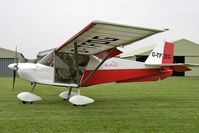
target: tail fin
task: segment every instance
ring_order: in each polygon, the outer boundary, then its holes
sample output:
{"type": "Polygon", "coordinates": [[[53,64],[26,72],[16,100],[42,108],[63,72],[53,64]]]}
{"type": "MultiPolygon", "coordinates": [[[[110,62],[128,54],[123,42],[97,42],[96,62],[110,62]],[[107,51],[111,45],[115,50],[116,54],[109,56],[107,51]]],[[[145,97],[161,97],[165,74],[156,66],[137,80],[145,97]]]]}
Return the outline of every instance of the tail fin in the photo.
{"type": "MultiPolygon", "coordinates": [[[[191,71],[189,70],[191,70],[188,66],[187,64],[177,63],[178,64],[173,64],[174,52],[174,44],[169,42],[165,42],[157,45],[156,46],[151,53],[145,62],[146,65],[151,66],[158,66],[165,70],[165,69],[169,69],[168,68],[173,70],[177,72],[191,71]]],[[[198,64],[191,64],[189,65],[199,66],[198,64]]]]}
{"type": "Polygon", "coordinates": [[[156,46],[150,54],[146,61],[145,62],[146,65],[153,65],[168,64],[173,64],[174,47],[174,44],[169,42],[163,42],[157,45],[156,46]]]}

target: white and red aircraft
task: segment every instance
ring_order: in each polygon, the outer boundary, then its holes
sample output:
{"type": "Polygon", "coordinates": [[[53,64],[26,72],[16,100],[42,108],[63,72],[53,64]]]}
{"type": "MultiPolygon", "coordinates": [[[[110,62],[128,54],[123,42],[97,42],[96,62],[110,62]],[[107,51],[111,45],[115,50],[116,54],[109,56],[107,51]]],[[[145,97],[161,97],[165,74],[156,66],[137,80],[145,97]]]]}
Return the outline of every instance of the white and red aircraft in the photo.
{"type": "Polygon", "coordinates": [[[42,98],[32,93],[36,84],[44,84],[58,86],[68,87],[69,91],[62,92],[60,95],[63,99],[68,99],[73,105],[86,105],[94,102],[94,100],[85,96],[80,95],[80,87],[84,87],[99,84],[111,82],[115,82],[119,83],[124,82],[141,82],[162,80],[169,76],[171,76],[173,71],[186,71],[191,70],[184,64],[173,64],[173,58],[174,48],[173,43],[164,42],[156,46],[145,62],[132,61],[130,60],[114,57],[122,52],[117,49],[117,47],[131,44],[154,34],[166,31],[167,30],[161,30],[138,27],[130,26],[99,21],[92,22],[82,30],[62,45],[36,63],[14,63],[7,66],[14,71],[13,86],[14,89],[16,71],[20,77],[31,82],[33,86],[32,92],[22,92],[16,96],[24,103],[31,103],[34,101],[40,100],[42,98]],[[72,88],[77,88],[77,93],[72,92],[72,88]]]}

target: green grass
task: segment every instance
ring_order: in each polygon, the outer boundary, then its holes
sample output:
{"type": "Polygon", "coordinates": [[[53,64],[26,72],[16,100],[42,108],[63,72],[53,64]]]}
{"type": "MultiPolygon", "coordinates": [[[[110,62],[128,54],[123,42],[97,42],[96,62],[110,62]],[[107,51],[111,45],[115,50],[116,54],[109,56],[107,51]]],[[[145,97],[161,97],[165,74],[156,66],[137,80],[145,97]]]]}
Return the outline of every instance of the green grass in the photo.
{"type": "Polygon", "coordinates": [[[31,89],[30,83],[19,79],[16,80],[15,92],[12,91],[12,78],[0,78],[0,133],[8,132],[15,133],[19,132],[30,133],[58,133],[62,132],[77,133],[99,133],[119,133],[124,132],[129,133],[136,132],[140,133],[158,132],[162,133],[173,132],[181,133],[182,132],[188,133],[199,132],[199,78],[197,77],[182,78],[172,77],[163,81],[139,83],[128,83],[118,84],[114,83],[99,85],[82,89],[81,94],[95,99],[95,103],[87,106],[76,107],[58,97],[59,93],[66,90],[65,88],[61,88],[41,85],[36,86],[35,93],[36,94],[42,97],[42,101],[40,101],[30,104],[23,105],[16,97],[17,94],[23,91],[30,91],[31,89]]]}

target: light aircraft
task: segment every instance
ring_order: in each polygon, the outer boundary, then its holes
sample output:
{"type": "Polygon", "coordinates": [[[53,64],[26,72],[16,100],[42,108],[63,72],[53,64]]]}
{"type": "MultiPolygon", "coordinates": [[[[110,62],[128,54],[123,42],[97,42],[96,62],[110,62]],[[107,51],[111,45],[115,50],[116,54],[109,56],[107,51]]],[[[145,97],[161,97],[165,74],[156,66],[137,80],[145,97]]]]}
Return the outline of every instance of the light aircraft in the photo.
{"type": "Polygon", "coordinates": [[[42,84],[66,87],[70,90],[61,93],[59,96],[64,99],[66,99],[74,105],[86,105],[94,102],[94,100],[88,97],[80,95],[80,87],[84,87],[99,84],[111,82],[123,83],[124,82],[141,82],[162,80],[169,76],[171,76],[173,71],[183,72],[191,70],[184,64],[173,64],[173,60],[174,48],[173,43],[165,42],[157,45],[153,50],[145,62],[141,62],[117,58],[116,56],[122,52],[116,48],[121,46],[125,46],[133,43],[155,34],[166,31],[166,29],[162,30],[131,26],[99,21],[93,21],[82,30],[62,45],[36,63],[20,63],[16,62],[7,66],[14,71],[13,82],[13,88],[14,90],[16,71],[20,77],[31,82],[33,86],[32,91],[19,93],[17,96],[23,103],[30,103],[42,99],[38,95],[32,94],[36,84],[42,84]],[[71,91],[73,88],[77,88],[77,93],[71,91]]]}

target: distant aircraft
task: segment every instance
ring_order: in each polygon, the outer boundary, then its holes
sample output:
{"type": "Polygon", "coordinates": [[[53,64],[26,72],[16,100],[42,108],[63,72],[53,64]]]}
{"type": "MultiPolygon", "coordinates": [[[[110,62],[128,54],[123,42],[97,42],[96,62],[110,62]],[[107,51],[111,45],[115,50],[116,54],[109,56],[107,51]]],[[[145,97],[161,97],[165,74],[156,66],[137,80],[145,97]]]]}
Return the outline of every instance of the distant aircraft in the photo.
{"type": "Polygon", "coordinates": [[[42,98],[32,93],[36,84],[42,84],[65,87],[69,88],[69,91],[62,92],[59,96],[75,105],[86,105],[94,102],[94,100],[88,97],[80,95],[80,87],[84,87],[103,83],[114,82],[120,83],[125,82],[139,82],[163,80],[167,77],[172,75],[173,71],[181,72],[191,70],[184,64],[173,64],[173,60],[174,48],[173,43],[165,42],[157,45],[153,50],[145,62],[132,61],[130,60],[117,58],[116,56],[122,52],[116,48],[120,46],[125,46],[141,40],[154,34],[166,31],[167,30],[161,30],[138,27],[98,21],[94,21],[62,45],[36,63],[20,63],[16,62],[7,66],[14,71],[13,82],[13,88],[14,90],[16,71],[20,77],[31,82],[33,86],[32,92],[23,92],[18,94],[17,97],[24,103],[31,103],[42,98]],[[77,88],[77,93],[72,92],[72,88],[77,88]]]}

